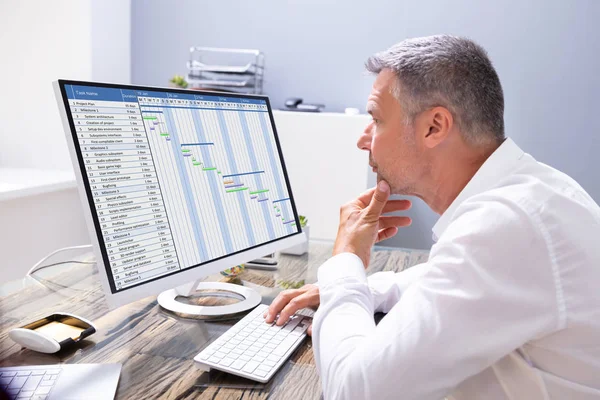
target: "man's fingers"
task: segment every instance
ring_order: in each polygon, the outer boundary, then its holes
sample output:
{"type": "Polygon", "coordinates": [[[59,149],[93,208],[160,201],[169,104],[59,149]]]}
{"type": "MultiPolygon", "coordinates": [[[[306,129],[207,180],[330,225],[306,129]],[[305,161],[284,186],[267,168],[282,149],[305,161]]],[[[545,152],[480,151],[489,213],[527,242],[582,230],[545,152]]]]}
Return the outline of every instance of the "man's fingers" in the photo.
{"type": "Polygon", "coordinates": [[[313,303],[313,294],[305,293],[292,299],[281,311],[277,320],[276,325],[282,325],[293,315],[299,310],[303,308],[307,307],[313,303]]]}
{"type": "Polygon", "coordinates": [[[379,229],[383,229],[391,227],[405,227],[411,225],[412,221],[410,217],[402,216],[383,216],[379,218],[379,229]]]}
{"type": "Polygon", "coordinates": [[[366,207],[370,204],[371,200],[376,189],[376,187],[373,187],[364,192],[359,195],[357,199],[361,204],[363,208],[366,207]]]}
{"type": "Polygon", "coordinates": [[[389,198],[390,194],[390,189],[389,185],[386,181],[380,180],[378,184],[374,194],[368,207],[367,215],[374,217],[379,217],[381,214],[389,198]]]}
{"type": "Polygon", "coordinates": [[[398,211],[403,211],[407,210],[411,208],[412,204],[410,200],[388,200],[386,204],[383,209],[382,214],[398,211]]]}
{"type": "Polygon", "coordinates": [[[265,319],[265,322],[270,323],[274,321],[276,317],[292,299],[300,294],[300,290],[294,289],[296,290],[285,290],[280,293],[273,301],[264,315],[265,319]]]}
{"type": "Polygon", "coordinates": [[[390,238],[397,234],[399,228],[395,227],[390,227],[381,230],[378,232],[378,236],[376,242],[379,242],[390,238]]]}
{"type": "Polygon", "coordinates": [[[307,334],[310,336],[312,336],[312,322],[307,329],[307,334]]]}

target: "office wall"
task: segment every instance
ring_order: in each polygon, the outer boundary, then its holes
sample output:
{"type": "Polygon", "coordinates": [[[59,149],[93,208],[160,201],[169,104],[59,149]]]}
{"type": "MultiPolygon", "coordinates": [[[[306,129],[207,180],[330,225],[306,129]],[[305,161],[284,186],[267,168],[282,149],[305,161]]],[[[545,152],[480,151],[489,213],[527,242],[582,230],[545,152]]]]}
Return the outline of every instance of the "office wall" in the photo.
{"type": "Polygon", "coordinates": [[[0,46],[3,56],[0,65],[0,74],[2,78],[3,94],[0,99],[0,166],[67,170],[72,168],[52,88],[51,83],[58,78],[124,82],[130,82],[131,53],[130,49],[131,5],[130,0],[58,0],[49,2],[42,0],[0,1],[0,46]]]}
{"type": "Polygon", "coordinates": [[[0,76],[3,93],[0,98],[0,165],[15,167],[29,167],[55,169],[69,169],[71,164],[52,89],[51,82],[61,77],[71,77],[75,79],[91,79],[90,31],[91,13],[90,9],[91,1],[74,0],[42,1],[0,1],[0,48],[3,56],[0,65],[0,76]]]}
{"type": "Polygon", "coordinates": [[[131,80],[131,0],[91,0],[91,45],[92,79],[96,81],[128,84],[131,80]]]}
{"type": "MultiPolygon", "coordinates": [[[[506,130],[527,152],[575,177],[596,200],[600,201],[600,166],[596,154],[600,153],[600,133],[594,117],[600,105],[600,51],[600,25],[596,22],[600,11],[600,2],[595,0],[509,0],[490,2],[468,0],[419,2],[406,0],[354,1],[344,2],[329,0],[239,2],[232,0],[206,3],[190,0],[134,0],[132,6],[132,79],[134,83],[165,86],[172,75],[184,73],[189,45],[259,48],[266,53],[266,75],[265,90],[276,106],[281,106],[287,96],[301,96],[307,101],[325,102],[329,111],[339,111],[348,106],[363,108],[373,78],[363,75],[363,62],[369,55],[407,37],[446,33],[471,37],[487,49],[499,73],[505,91],[506,105],[506,130]]],[[[415,223],[386,244],[411,247],[428,248],[431,243],[430,229],[438,217],[417,199],[411,213],[415,223]]],[[[342,162],[345,154],[331,153],[342,162]]]]}
{"type": "MultiPolygon", "coordinates": [[[[90,241],[86,225],[83,220],[83,211],[76,187],[62,190],[0,202],[0,253],[2,257],[0,264],[0,284],[12,280],[24,277],[27,271],[37,262],[47,255],[60,248],[88,244],[90,241]]],[[[59,254],[49,260],[46,264],[72,259],[73,256],[81,255],[84,251],[75,251],[59,254]]]]}

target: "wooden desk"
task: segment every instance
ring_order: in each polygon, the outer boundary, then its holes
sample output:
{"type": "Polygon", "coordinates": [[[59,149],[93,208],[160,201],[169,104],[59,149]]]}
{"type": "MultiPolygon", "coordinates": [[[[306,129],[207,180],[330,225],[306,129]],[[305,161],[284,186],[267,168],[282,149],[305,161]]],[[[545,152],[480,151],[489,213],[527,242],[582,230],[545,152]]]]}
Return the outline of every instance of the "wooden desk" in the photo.
{"type": "MultiPolygon", "coordinates": [[[[169,399],[267,399],[317,399],[321,397],[321,388],[313,357],[311,340],[306,340],[270,381],[262,387],[239,389],[221,387],[227,382],[240,383],[248,382],[241,378],[221,373],[211,373],[211,379],[215,384],[206,388],[197,385],[206,375],[195,367],[193,357],[230,327],[235,321],[207,322],[183,319],[161,309],[153,296],[111,311],[107,307],[95,266],[79,264],[66,264],[39,271],[40,281],[45,287],[27,278],[26,283],[11,282],[0,285],[0,366],[67,363],[119,363],[123,365],[117,395],[118,399],[164,398],[169,399]],[[8,337],[9,330],[56,311],[70,312],[93,321],[99,330],[74,350],[49,355],[23,349],[8,337]]],[[[279,269],[275,271],[246,270],[240,276],[246,285],[256,287],[263,295],[263,302],[268,304],[287,282],[303,281],[310,283],[316,280],[318,267],[332,254],[332,243],[311,242],[309,253],[302,256],[280,256],[279,269]]],[[[385,248],[375,248],[368,273],[385,270],[399,271],[426,260],[428,252],[385,248]]],[[[209,279],[220,279],[218,274],[209,279]]]]}

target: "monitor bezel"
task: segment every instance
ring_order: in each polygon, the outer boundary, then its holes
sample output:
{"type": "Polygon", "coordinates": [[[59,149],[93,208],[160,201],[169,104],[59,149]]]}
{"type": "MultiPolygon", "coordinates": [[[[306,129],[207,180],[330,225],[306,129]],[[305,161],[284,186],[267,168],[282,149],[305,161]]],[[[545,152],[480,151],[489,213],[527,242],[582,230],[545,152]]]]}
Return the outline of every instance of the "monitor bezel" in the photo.
{"type": "Polygon", "coordinates": [[[269,99],[268,96],[247,94],[146,86],[59,79],[53,83],[61,117],[66,136],[85,216],[86,222],[98,264],[98,270],[109,305],[113,308],[150,295],[157,295],[160,291],[183,285],[231,267],[302,242],[305,236],[302,230],[284,158],[269,99]],[[84,159],[80,148],[66,90],[66,85],[77,85],[94,87],[148,91],[155,91],[175,93],[265,100],[269,117],[292,208],[298,231],[277,239],[191,266],[179,271],[150,279],[117,291],[112,275],[112,271],[90,185],[85,169],[84,159]],[[98,263],[102,259],[103,269],[98,263]]]}

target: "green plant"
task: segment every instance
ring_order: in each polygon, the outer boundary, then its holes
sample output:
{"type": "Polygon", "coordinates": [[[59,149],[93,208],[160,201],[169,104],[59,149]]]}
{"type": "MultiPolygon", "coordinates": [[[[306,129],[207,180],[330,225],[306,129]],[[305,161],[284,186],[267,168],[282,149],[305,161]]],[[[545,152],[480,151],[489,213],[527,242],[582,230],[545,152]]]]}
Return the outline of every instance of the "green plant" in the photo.
{"type": "Polygon", "coordinates": [[[306,227],[308,220],[306,216],[300,215],[299,214],[299,218],[301,227],[306,227]]]}
{"type": "Polygon", "coordinates": [[[178,87],[185,88],[189,87],[188,86],[188,84],[184,77],[179,75],[176,75],[169,81],[178,87]]]}
{"type": "Polygon", "coordinates": [[[280,280],[276,282],[278,286],[284,289],[297,289],[305,285],[305,280],[296,281],[292,281],[280,280]]]}

